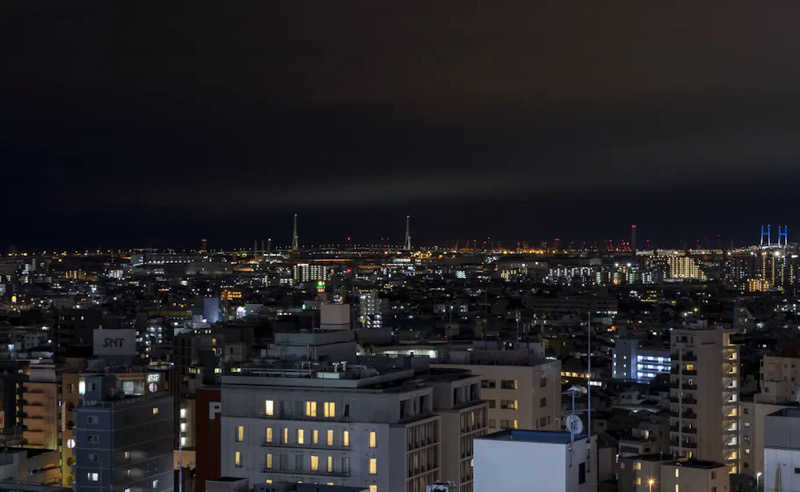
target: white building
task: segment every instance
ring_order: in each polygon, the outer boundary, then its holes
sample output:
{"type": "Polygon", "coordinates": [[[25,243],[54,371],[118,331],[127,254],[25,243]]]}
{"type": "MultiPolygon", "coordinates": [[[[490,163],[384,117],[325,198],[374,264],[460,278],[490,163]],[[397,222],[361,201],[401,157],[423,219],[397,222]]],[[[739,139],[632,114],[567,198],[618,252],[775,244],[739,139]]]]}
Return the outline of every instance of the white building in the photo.
{"type": "Polygon", "coordinates": [[[382,312],[381,310],[382,302],[376,290],[361,290],[359,296],[359,320],[363,328],[372,329],[378,329],[383,327],[382,312]]]}
{"type": "Polygon", "coordinates": [[[765,424],[764,476],[763,480],[765,492],[793,492],[800,491],[800,408],[787,408],[774,413],[766,417],[765,424]]]}
{"type": "Polygon", "coordinates": [[[569,432],[530,431],[526,430],[505,430],[474,440],[474,478],[475,492],[529,492],[533,490],[552,492],[593,492],[597,490],[597,472],[596,437],[592,436],[591,445],[584,436],[576,436],[574,440],[569,432]]]}

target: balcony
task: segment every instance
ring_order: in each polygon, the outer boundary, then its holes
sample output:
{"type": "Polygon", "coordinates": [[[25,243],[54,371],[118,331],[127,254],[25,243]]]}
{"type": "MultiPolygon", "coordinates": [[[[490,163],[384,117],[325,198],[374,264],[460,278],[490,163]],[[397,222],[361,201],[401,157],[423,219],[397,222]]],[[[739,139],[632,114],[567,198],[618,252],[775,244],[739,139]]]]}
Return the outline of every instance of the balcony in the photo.
{"type": "Polygon", "coordinates": [[[283,475],[302,475],[316,477],[350,477],[351,473],[349,470],[345,471],[337,471],[329,472],[320,470],[314,471],[302,469],[303,470],[294,470],[274,468],[268,468],[264,467],[263,472],[264,473],[283,475]]]}
{"type": "Polygon", "coordinates": [[[697,370],[688,370],[684,369],[681,373],[682,375],[689,376],[696,376],[697,374],[697,370]]]}

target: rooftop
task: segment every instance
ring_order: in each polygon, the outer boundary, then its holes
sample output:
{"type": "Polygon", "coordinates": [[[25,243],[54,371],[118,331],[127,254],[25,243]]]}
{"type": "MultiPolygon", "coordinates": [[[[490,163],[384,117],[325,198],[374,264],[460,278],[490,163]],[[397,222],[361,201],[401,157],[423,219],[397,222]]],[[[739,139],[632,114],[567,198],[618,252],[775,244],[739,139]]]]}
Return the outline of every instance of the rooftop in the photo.
{"type": "Polygon", "coordinates": [[[502,441],[516,441],[555,444],[567,444],[574,440],[584,439],[586,435],[575,435],[574,439],[569,432],[559,431],[541,431],[512,429],[508,429],[490,434],[479,439],[502,441]]]}
{"type": "Polygon", "coordinates": [[[781,417],[796,418],[800,418],[800,408],[785,408],[768,415],[771,417],[781,417]]]}

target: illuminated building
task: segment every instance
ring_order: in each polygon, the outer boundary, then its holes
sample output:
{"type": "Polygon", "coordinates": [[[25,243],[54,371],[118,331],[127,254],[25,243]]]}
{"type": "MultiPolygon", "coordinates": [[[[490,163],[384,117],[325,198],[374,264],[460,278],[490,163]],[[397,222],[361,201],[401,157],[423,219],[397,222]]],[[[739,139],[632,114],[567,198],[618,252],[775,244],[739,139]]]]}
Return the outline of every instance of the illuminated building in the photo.
{"type": "Polygon", "coordinates": [[[737,473],[738,466],[739,390],[739,347],[730,342],[731,332],[720,329],[675,329],[671,337],[671,361],[670,418],[672,451],[675,456],[725,462],[731,473],[737,473]]]}
{"type": "Polygon", "coordinates": [[[224,301],[229,301],[241,299],[243,295],[241,291],[225,289],[221,293],[220,298],[224,301]]]}
{"type": "Polygon", "coordinates": [[[372,329],[377,329],[382,328],[383,324],[381,306],[382,308],[382,302],[376,290],[361,290],[359,296],[359,321],[363,328],[372,329]]]}
{"type": "Polygon", "coordinates": [[[673,279],[706,280],[706,276],[701,270],[696,260],[687,256],[671,255],[667,257],[669,268],[669,277],[673,279]]]}
{"type": "Polygon", "coordinates": [[[293,266],[293,278],[295,282],[300,282],[304,283],[314,281],[326,281],[332,272],[331,266],[313,263],[299,263],[293,266]]]}
{"type": "Polygon", "coordinates": [[[643,347],[638,339],[617,339],[612,356],[612,378],[622,380],[648,383],[659,374],[669,374],[671,367],[669,350],[665,348],[643,347]]]}

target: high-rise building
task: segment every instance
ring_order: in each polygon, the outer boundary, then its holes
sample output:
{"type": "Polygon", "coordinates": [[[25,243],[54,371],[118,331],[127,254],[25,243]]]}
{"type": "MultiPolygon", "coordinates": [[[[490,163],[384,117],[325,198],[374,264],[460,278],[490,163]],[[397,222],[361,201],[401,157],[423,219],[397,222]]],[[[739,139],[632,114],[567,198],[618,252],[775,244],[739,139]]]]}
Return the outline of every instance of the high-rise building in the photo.
{"type": "Polygon", "coordinates": [[[670,352],[667,348],[643,346],[639,339],[617,339],[612,356],[612,378],[622,380],[648,383],[654,379],[657,375],[669,373],[671,367],[670,362],[670,352]]]}
{"type": "Polygon", "coordinates": [[[672,452],[676,456],[726,463],[732,473],[737,473],[738,449],[739,403],[738,399],[739,383],[739,347],[731,342],[731,332],[720,328],[703,329],[674,329],[671,338],[672,351],[671,356],[670,423],[672,452]]]}
{"type": "Polygon", "coordinates": [[[619,460],[618,477],[618,492],[705,492],[712,491],[723,492],[728,490],[730,480],[727,468],[723,463],[692,459],[676,460],[661,454],[650,454],[641,456],[627,457],[619,460]]]}
{"type": "Polygon", "coordinates": [[[360,290],[359,297],[359,321],[362,327],[368,329],[378,329],[383,327],[382,312],[382,302],[377,290],[368,289],[360,290]]]}
{"type": "Polygon", "coordinates": [[[670,255],[667,259],[669,267],[669,277],[672,279],[697,280],[706,280],[706,277],[704,273],[700,268],[697,262],[694,258],[688,256],[670,255]]]}
{"type": "Polygon", "coordinates": [[[471,437],[486,431],[486,404],[480,400],[479,379],[461,371],[436,371],[416,375],[411,367],[372,369],[370,365],[310,365],[306,364],[303,369],[255,368],[222,378],[222,475],[249,478],[251,485],[283,481],[369,487],[370,491],[405,492],[421,491],[447,474],[449,479],[463,483],[465,492],[471,491],[471,475],[462,469],[471,458],[471,437]]]}
{"type": "Polygon", "coordinates": [[[85,383],[86,387],[81,406],[76,410],[75,483],[76,491],[141,490],[171,492],[173,488],[173,447],[174,441],[173,398],[165,392],[129,397],[119,391],[113,375],[87,377],[85,383]]]}
{"type": "Polygon", "coordinates": [[[295,282],[326,281],[332,272],[332,269],[327,265],[312,263],[299,263],[293,266],[293,278],[295,282]]]}

